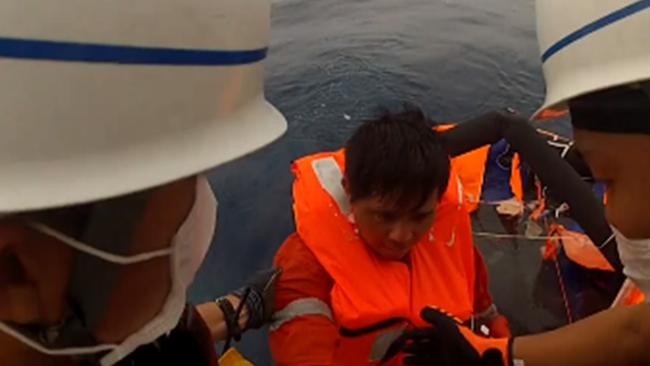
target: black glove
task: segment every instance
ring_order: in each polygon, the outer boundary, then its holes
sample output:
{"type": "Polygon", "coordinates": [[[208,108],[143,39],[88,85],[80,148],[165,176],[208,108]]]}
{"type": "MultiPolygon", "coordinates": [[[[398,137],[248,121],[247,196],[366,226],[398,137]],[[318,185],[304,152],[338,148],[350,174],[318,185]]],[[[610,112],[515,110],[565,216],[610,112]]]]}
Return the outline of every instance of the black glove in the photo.
{"type": "MultiPolygon", "coordinates": [[[[396,348],[401,347],[402,352],[407,354],[404,360],[404,365],[425,366],[505,366],[510,364],[508,347],[510,342],[506,339],[492,339],[479,336],[464,326],[457,320],[437,309],[427,308],[422,311],[421,317],[433,326],[431,328],[421,329],[415,329],[408,331],[395,343],[396,347],[391,347],[393,354],[396,348]]],[[[395,355],[387,354],[386,359],[395,355]]]]}
{"type": "Polygon", "coordinates": [[[275,299],[275,288],[276,284],[279,279],[282,272],[282,268],[274,268],[256,273],[249,281],[248,284],[234,291],[233,295],[239,297],[248,310],[249,317],[245,329],[259,329],[271,320],[275,299]]]}
{"type": "Polygon", "coordinates": [[[258,329],[271,320],[275,299],[275,286],[282,272],[282,268],[272,268],[272,269],[259,272],[252,277],[248,284],[234,291],[231,295],[239,297],[240,302],[236,310],[234,309],[228,300],[224,297],[217,299],[216,302],[223,312],[227,326],[228,332],[228,336],[225,341],[222,354],[230,348],[231,340],[240,341],[243,332],[249,329],[258,329]],[[248,319],[246,324],[242,330],[239,325],[239,319],[244,308],[248,309],[248,319]]]}

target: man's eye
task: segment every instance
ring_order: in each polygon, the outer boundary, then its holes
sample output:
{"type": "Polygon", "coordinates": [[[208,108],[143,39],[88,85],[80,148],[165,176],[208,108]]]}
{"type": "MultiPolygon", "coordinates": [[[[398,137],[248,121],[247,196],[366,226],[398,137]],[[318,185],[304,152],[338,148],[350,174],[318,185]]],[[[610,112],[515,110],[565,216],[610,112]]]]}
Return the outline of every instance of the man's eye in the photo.
{"type": "Polygon", "coordinates": [[[423,221],[427,219],[430,215],[431,214],[425,213],[423,214],[418,214],[413,216],[413,220],[416,221],[423,221]]]}
{"type": "Polygon", "coordinates": [[[391,213],[379,213],[375,216],[381,221],[389,222],[394,221],[397,219],[396,215],[391,213]]]}

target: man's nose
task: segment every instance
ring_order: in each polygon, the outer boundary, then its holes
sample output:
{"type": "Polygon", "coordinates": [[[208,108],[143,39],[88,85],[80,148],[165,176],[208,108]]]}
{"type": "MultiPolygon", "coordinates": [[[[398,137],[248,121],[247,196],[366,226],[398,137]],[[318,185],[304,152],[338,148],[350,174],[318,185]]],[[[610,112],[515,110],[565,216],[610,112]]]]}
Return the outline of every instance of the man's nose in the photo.
{"type": "Polygon", "coordinates": [[[389,239],[393,242],[403,244],[409,243],[414,237],[413,231],[408,223],[398,222],[394,225],[393,225],[389,233],[389,239]]]}

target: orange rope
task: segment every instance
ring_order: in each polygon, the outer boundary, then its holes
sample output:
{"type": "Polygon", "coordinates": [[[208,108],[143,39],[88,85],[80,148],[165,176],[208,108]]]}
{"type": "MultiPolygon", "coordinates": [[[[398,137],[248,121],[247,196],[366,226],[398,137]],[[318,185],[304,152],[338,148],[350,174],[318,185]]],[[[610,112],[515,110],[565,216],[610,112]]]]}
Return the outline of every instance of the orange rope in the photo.
{"type": "Polygon", "coordinates": [[[535,177],[535,182],[537,194],[537,206],[530,216],[534,221],[539,221],[540,218],[546,208],[545,204],[545,200],[543,196],[543,188],[541,183],[539,179],[535,177]]]}
{"type": "Polygon", "coordinates": [[[554,260],[555,265],[561,292],[567,316],[567,320],[569,324],[573,323],[573,320],[571,312],[571,308],[569,302],[568,297],[560,268],[557,256],[554,260]]]}

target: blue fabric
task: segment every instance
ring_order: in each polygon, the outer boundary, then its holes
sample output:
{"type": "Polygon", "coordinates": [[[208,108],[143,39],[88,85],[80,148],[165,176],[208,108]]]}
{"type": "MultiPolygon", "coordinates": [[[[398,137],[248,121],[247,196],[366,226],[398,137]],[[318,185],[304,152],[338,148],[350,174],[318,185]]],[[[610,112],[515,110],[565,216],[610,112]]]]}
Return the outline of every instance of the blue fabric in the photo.
{"type": "Polygon", "coordinates": [[[509,150],[509,145],[505,140],[501,140],[491,146],[486,163],[486,167],[482,189],[481,200],[488,202],[495,202],[505,200],[512,198],[514,194],[511,189],[510,184],[512,165],[512,161],[509,150]]]}

